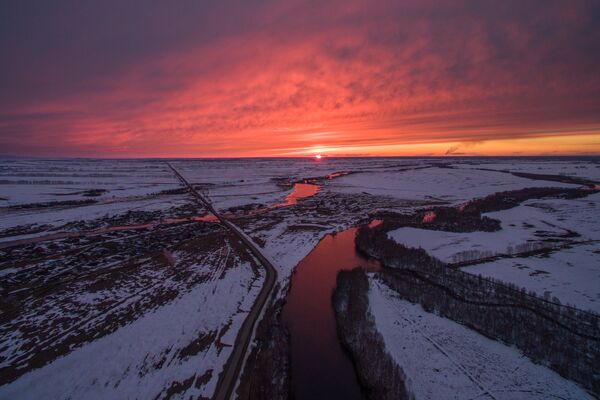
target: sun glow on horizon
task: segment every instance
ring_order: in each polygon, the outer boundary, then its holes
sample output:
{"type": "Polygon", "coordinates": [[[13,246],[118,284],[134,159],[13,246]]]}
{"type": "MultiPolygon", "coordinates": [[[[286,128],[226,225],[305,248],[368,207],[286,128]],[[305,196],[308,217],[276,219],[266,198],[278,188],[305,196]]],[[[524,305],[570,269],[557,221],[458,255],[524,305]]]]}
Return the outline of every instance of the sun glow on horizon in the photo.
{"type": "Polygon", "coordinates": [[[321,154],[317,154],[313,157],[318,160],[322,159],[322,155],[321,154]]]}

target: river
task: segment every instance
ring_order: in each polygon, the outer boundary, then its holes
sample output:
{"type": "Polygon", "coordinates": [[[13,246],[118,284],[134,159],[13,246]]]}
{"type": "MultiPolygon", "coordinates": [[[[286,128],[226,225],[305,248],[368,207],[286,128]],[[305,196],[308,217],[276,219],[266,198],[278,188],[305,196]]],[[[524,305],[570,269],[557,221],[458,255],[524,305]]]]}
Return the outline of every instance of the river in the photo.
{"type": "Polygon", "coordinates": [[[332,306],[331,297],[336,284],[336,276],[339,271],[362,266],[372,271],[381,268],[376,260],[366,260],[355,251],[354,239],[357,231],[355,227],[342,232],[324,237],[314,249],[296,267],[283,311],[282,317],[290,333],[291,345],[291,380],[293,396],[296,400],[311,399],[338,399],[351,400],[364,398],[356,376],[352,362],[338,340],[334,311],[332,306]]]}

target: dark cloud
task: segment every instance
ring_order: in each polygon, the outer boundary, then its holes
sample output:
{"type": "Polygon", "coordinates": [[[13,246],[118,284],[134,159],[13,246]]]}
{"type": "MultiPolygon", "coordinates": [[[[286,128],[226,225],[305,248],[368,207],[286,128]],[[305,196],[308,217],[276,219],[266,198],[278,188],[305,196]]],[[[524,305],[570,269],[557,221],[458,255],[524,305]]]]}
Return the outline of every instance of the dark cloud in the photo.
{"type": "Polygon", "coordinates": [[[65,1],[0,2],[0,108],[0,145],[8,152],[53,152],[55,147],[72,154],[116,151],[126,155],[140,148],[155,152],[178,141],[185,147],[203,142],[204,148],[257,154],[263,147],[275,152],[297,142],[310,145],[294,133],[316,125],[339,132],[335,143],[392,144],[426,142],[465,142],[600,130],[600,4],[596,1],[440,1],[418,0],[372,2],[360,1],[271,1],[166,2],[156,1],[84,2],[65,1]],[[274,129],[289,128],[288,136],[269,141],[274,129]],[[237,151],[225,143],[232,140],[237,141],[237,151]]]}

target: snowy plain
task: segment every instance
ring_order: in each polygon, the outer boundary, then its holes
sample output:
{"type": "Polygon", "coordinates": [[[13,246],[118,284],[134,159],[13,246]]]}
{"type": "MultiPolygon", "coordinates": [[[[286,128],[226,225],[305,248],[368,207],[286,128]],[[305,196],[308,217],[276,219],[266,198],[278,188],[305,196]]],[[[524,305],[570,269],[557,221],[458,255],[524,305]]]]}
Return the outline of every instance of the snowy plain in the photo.
{"type": "Polygon", "coordinates": [[[262,284],[260,280],[248,287],[250,267],[242,264],[227,272],[222,281],[216,281],[209,285],[201,285],[162,307],[149,312],[115,332],[77,349],[43,368],[35,370],[8,385],[0,386],[0,397],[14,399],[49,398],[59,399],[72,398],[101,399],[113,398],[128,399],[163,397],[173,382],[183,382],[191,378],[197,383],[185,391],[185,396],[212,396],[219,372],[231,351],[235,335],[229,335],[209,344],[196,354],[186,354],[183,350],[197,339],[219,332],[237,332],[262,284]]]}
{"type": "MultiPolygon", "coordinates": [[[[43,320],[34,336],[60,332],[76,322],[59,323],[62,309],[72,321],[79,315],[96,315],[111,301],[119,302],[140,290],[152,290],[155,284],[167,293],[177,293],[147,307],[133,298],[122,307],[137,309],[130,319],[75,346],[42,367],[33,369],[0,388],[0,397],[89,398],[143,398],[166,394],[168,389],[186,387],[172,397],[211,396],[238,330],[263,281],[254,263],[204,222],[192,222],[89,237],[44,242],[0,250],[0,272],[3,294],[11,303],[30,298],[43,305],[30,307],[21,313],[22,327],[5,323],[0,338],[7,357],[3,366],[11,368],[11,361],[21,357],[29,340],[23,332],[43,320]],[[132,259],[136,266],[129,278],[137,283],[114,287],[94,275],[108,267],[111,274],[130,268],[132,259]],[[67,276],[72,283],[65,291],[38,298],[39,286],[52,284],[52,278],[67,276]],[[171,257],[186,279],[174,278],[171,257]],[[188,346],[198,349],[194,355],[179,357],[188,346]],[[228,268],[222,266],[230,253],[228,268]],[[200,229],[209,233],[197,237],[200,229]]],[[[437,205],[455,205],[496,192],[533,187],[575,187],[579,185],[518,177],[502,171],[511,169],[542,174],[568,174],[596,180],[599,162],[554,160],[480,160],[388,158],[321,159],[171,160],[172,164],[257,244],[278,269],[278,299],[285,297],[294,268],[326,235],[368,222],[377,211],[407,213],[437,205]],[[294,183],[308,181],[319,187],[314,195],[299,199],[296,204],[281,206],[294,191],[294,183]],[[338,171],[350,173],[330,180],[326,177],[338,171]]],[[[207,214],[183,188],[164,160],[7,160],[0,163],[0,243],[57,232],[87,230],[116,225],[125,226],[207,214]],[[93,202],[47,205],[55,202],[93,200],[93,202]]],[[[489,276],[559,298],[563,302],[599,312],[600,262],[600,226],[596,217],[600,193],[577,199],[534,199],[508,210],[486,214],[501,221],[502,231],[461,234],[404,227],[390,235],[410,247],[420,247],[446,262],[456,261],[457,254],[472,251],[502,255],[524,243],[545,243],[549,239],[585,242],[538,257],[504,258],[463,268],[468,272],[489,276]],[[580,236],[564,238],[572,230],[580,236]]],[[[417,398],[476,398],[483,389],[424,338],[421,332],[448,344],[463,367],[498,398],[542,398],[553,391],[566,398],[587,398],[585,393],[576,385],[519,355],[518,351],[407,304],[401,304],[382,288],[372,291],[372,312],[399,366],[414,365],[412,385],[423,390],[417,398]],[[429,322],[416,329],[401,316],[429,322]],[[399,346],[405,343],[415,350],[408,359],[399,346]],[[425,350],[431,358],[413,359],[425,350]],[[462,339],[472,347],[458,345],[462,339]]],[[[111,320],[109,312],[87,327],[91,332],[111,320]]]]}
{"type": "Polygon", "coordinates": [[[383,283],[371,277],[369,296],[370,310],[378,330],[383,336],[386,348],[405,373],[407,387],[416,399],[469,399],[488,398],[500,400],[527,400],[552,398],[571,399],[592,399],[593,397],[576,384],[565,379],[555,372],[534,363],[514,348],[489,339],[459,324],[423,310],[421,306],[401,299],[383,283]]]}
{"type": "Polygon", "coordinates": [[[596,193],[583,198],[573,199],[541,199],[531,200],[511,209],[484,214],[501,222],[502,229],[495,232],[476,232],[466,233],[448,232],[405,227],[390,232],[389,237],[409,247],[422,248],[435,257],[446,263],[455,263],[499,256],[499,259],[465,267],[465,271],[515,284],[544,296],[556,297],[563,303],[600,312],[600,224],[596,216],[600,209],[600,194],[596,193]],[[519,253],[529,250],[546,248],[552,251],[538,255],[519,257],[519,253]]]}

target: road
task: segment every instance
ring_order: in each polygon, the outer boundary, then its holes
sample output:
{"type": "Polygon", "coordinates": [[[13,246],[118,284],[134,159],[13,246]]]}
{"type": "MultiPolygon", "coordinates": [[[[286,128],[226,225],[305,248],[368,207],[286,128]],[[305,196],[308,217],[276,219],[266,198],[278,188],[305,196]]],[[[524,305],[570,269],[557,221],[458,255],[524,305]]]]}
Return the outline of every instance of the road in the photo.
{"type": "Polygon", "coordinates": [[[208,199],[201,194],[169,163],[167,163],[178,178],[203,205],[213,214],[218,218],[221,223],[229,229],[232,233],[238,237],[245,246],[263,266],[266,272],[265,282],[257,298],[248,315],[244,321],[235,341],[232,353],[225,365],[224,369],[219,378],[215,392],[213,396],[213,400],[229,400],[235,387],[244,363],[246,352],[249,346],[255,326],[267,301],[277,279],[277,274],[276,270],[270,261],[262,254],[260,250],[239,228],[219,214],[208,199]]]}

